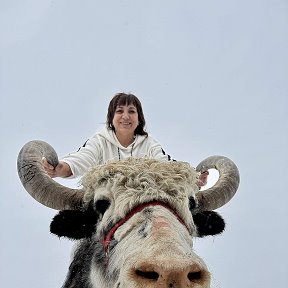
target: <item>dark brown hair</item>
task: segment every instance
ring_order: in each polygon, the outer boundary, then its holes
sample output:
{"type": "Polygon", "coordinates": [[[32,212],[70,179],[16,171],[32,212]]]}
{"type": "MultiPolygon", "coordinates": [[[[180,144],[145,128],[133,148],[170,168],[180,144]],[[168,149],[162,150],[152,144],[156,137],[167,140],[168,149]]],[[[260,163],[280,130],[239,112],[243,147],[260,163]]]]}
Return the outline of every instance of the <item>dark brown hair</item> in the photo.
{"type": "Polygon", "coordinates": [[[134,132],[135,135],[148,135],[144,128],[146,123],[140,100],[134,95],[129,93],[130,94],[122,93],[117,93],[112,99],[109,104],[108,109],[106,125],[107,125],[107,128],[113,130],[115,133],[115,129],[112,123],[117,106],[128,105],[133,105],[136,107],[138,115],[138,119],[139,123],[137,127],[134,132]]]}

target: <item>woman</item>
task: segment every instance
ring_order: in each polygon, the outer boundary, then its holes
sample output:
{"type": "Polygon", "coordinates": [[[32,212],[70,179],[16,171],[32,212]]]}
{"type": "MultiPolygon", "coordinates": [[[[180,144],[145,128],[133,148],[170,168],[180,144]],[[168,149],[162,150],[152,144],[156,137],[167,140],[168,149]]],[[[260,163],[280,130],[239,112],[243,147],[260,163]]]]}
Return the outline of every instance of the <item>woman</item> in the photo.
{"type": "MultiPolygon", "coordinates": [[[[141,103],[137,97],[132,94],[119,93],[114,96],[110,102],[108,109],[106,125],[103,129],[95,134],[92,138],[88,139],[82,147],[76,152],[68,155],[61,160],[55,169],[49,164],[45,158],[43,160],[43,165],[45,169],[50,177],[77,177],[81,176],[91,167],[96,165],[103,164],[110,160],[118,160],[125,159],[129,157],[141,158],[145,157],[168,161],[172,158],[165,153],[160,144],[145,131],[145,120],[141,103]]],[[[199,186],[206,185],[208,172],[202,174],[199,181],[199,186]]]]}

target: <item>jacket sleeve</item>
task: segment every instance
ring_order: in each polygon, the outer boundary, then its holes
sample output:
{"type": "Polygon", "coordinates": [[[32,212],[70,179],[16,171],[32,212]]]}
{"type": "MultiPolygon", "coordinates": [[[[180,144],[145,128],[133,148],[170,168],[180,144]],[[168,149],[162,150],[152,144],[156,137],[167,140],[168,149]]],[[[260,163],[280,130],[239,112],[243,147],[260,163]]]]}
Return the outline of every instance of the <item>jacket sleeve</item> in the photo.
{"type": "Polygon", "coordinates": [[[97,137],[94,136],[86,141],[82,147],[80,147],[78,151],[70,153],[61,159],[63,161],[69,165],[73,175],[69,177],[71,178],[75,178],[83,175],[90,168],[101,163],[102,155],[102,153],[100,147],[100,143],[97,137]]]}
{"type": "Polygon", "coordinates": [[[167,161],[174,161],[176,160],[172,159],[170,155],[165,152],[159,142],[158,143],[155,139],[151,138],[151,146],[149,150],[149,157],[160,160],[167,161]]]}

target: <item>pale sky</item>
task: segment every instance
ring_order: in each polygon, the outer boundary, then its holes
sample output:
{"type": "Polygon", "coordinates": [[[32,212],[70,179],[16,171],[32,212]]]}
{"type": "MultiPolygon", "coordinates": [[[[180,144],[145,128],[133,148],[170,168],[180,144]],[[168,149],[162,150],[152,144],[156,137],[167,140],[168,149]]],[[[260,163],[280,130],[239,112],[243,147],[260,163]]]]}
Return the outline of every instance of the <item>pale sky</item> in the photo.
{"type": "MultiPolygon", "coordinates": [[[[230,157],[240,169],[241,181],[238,193],[228,204],[217,210],[227,222],[226,231],[221,236],[197,239],[194,246],[195,252],[203,258],[213,275],[212,288],[256,288],[286,287],[288,271],[287,179],[288,109],[288,0],[261,1],[251,0],[152,1],[118,0],[109,1],[41,0],[0,0],[0,90],[1,160],[0,165],[2,183],[0,253],[0,286],[12,288],[42,288],[61,287],[68,271],[72,243],[67,240],[60,240],[49,232],[50,221],[57,212],[43,206],[30,197],[21,184],[16,171],[17,155],[23,145],[33,139],[44,140],[52,145],[60,157],[79,148],[105,121],[107,106],[113,94],[124,91],[136,94],[142,102],[148,130],[175,159],[189,162],[194,166],[208,156],[217,154],[230,157]]],[[[77,181],[61,180],[66,185],[75,188],[77,181]]]]}

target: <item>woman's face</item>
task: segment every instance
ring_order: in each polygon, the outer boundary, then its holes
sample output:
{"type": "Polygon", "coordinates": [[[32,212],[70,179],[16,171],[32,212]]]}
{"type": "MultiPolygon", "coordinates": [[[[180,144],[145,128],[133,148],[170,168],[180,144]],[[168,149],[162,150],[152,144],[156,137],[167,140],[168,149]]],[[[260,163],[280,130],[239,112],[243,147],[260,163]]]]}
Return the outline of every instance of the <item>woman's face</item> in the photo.
{"type": "Polygon", "coordinates": [[[132,104],[128,105],[124,105],[118,106],[117,107],[115,111],[112,123],[116,131],[114,132],[128,135],[131,134],[133,135],[135,130],[137,127],[139,123],[138,119],[138,115],[137,108],[132,104]]]}

